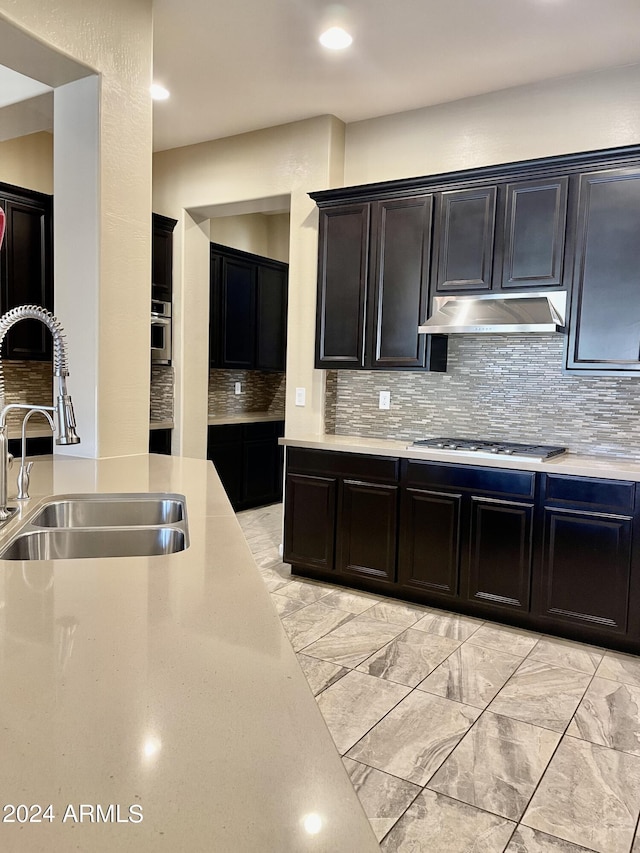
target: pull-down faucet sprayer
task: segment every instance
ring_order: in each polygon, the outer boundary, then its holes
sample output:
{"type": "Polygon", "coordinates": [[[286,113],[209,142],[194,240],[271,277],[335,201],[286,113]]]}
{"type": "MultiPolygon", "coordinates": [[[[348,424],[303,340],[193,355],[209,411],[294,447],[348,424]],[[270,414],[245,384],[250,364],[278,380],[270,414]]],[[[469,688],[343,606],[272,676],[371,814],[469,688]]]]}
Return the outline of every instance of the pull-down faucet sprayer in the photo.
{"type": "MultiPolygon", "coordinates": [[[[37,319],[50,329],[53,339],[53,373],[57,380],[57,396],[55,406],[49,410],[55,412],[56,422],[56,445],[74,445],[79,443],[81,439],[77,435],[72,401],[66,387],[66,377],[68,376],[67,355],[63,329],[55,316],[45,309],[34,305],[25,305],[11,309],[0,317],[0,348],[7,333],[15,324],[24,319],[37,319]]],[[[7,490],[8,468],[11,460],[8,448],[6,417],[8,412],[15,408],[22,408],[42,410],[42,406],[5,405],[5,388],[2,361],[0,356],[0,523],[8,518],[14,510],[7,507],[7,490]]]]}

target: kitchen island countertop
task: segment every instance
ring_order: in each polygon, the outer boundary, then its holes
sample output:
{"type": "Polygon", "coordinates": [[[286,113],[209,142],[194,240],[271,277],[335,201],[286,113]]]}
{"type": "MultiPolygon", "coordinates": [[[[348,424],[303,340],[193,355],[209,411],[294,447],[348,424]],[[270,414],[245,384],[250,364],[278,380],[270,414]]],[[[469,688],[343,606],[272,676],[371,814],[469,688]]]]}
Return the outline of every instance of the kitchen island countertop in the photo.
{"type": "Polygon", "coordinates": [[[570,452],[544,461],[537,461],[498,455],[492,456],[475,453],[454,452],[432,448],[420,449],[409,447],[411,439],[401,441],[345,435],[329,435],[309,434],[296,437],[281,438],[279,442],[286,446],[342,452],[370,454],[435,462],[441,462],[523,470],[640,482],[640,462],[614,456],[592,456],[570,452]]]}
{"type": "MultiPolygon", "coordinates": [[[[190,548],[170,556],[20,562],[0,561],[0,612],[2,707],[0,782],[4,804],[51,807],[52,821],[0,823],[0,848],[17,853],[43,851],[178,851],[218,853],[375,851],[379,849],[212,465],[200,460],[166,456],[142,455],[102,460],[58,456],[37,461],[32,472],[32,498],[22,517],[30,516],[44,496],[69,493],[171,491],[186,495],[190,548]]],[[[15,517],[2,532],[1,545],[22,522],[15,517]]]]}

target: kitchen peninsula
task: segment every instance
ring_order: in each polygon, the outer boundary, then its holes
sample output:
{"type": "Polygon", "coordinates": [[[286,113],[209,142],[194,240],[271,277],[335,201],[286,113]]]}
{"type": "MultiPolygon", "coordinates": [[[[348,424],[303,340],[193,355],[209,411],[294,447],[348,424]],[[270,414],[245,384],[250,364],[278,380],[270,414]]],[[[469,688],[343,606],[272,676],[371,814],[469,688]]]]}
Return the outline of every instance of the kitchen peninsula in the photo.
{"type": "Polygon", "coordinates": [[[212,464],[189,458],[141,455],[99,460],[62,457],[36,461],[31,479],[32,500],[0,535],[1,546],[48,495],[105,492],[173,492],[186,496],[190,546],[169,556],[38,561],[0,561],[3,709],[1,786],[5,804],[51,806],[52,821],[1,823],[0,847],[34,851],[102,850],[164,851],[303,851],[378,850],[377,844],[266,591],[212,464]],[[98,804],[106,813],[113,803],[112,821],[95,823],[98,804]],[[78,820],[82,803],[86,819],[78,820]],[[142,821],[127,820],[142,813],[142,821]]]}

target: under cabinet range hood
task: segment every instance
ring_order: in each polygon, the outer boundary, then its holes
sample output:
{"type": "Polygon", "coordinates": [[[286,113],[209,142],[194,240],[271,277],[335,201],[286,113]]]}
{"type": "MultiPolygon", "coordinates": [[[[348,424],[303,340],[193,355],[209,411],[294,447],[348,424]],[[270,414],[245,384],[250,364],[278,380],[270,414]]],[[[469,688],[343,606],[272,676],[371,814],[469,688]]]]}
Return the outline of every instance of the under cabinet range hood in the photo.
{"type": "Polygon", "coordinates": [[[469,296],[438,296],[433,298],[433,315],[417,328],[419,333],[436,334],[487,333],[559,332],[565,324],[567,293],[563,291],[543,292],[537,291],[528,293],[496,294],[469,296]]]}

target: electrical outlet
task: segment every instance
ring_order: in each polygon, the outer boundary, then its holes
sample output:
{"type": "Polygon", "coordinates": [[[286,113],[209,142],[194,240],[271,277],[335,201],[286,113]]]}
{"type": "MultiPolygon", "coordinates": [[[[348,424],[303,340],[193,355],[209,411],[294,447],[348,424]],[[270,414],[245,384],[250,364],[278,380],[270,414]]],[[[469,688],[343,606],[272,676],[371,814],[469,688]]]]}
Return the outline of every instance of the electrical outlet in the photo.
{"type": "Polygon", "coordinates": [[[305,406],[306,398],[306,389],[303,387],[297,387],[295,390],[295,406],[305,406]]]}
{"type": "Polygon", "coordinates": [[[379,409],[386,409],[386,410],[390,409],[390,402],[391,396],[389,391],[380,391],[379,396],[379,409]]]}
{"type": "Polygon", "coordinates": [[[242,386],[241,382],[235,382],[234,385],[234,394],[239,396],[242,392],[242,386]]]}

